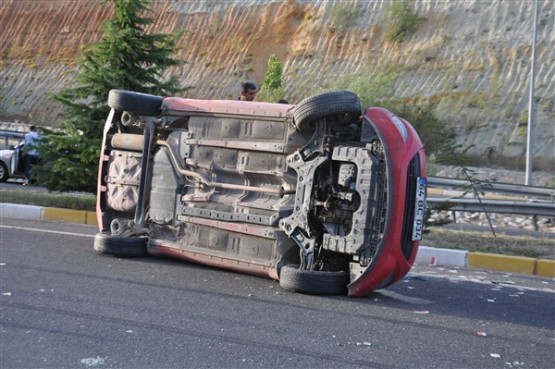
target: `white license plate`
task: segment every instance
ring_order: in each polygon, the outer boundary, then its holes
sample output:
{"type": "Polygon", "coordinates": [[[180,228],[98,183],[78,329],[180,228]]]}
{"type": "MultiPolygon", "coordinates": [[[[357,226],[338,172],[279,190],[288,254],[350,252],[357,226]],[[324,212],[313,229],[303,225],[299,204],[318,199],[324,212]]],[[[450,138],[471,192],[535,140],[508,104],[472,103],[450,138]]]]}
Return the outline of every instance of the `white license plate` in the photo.
{"type": "Polygon", "coordinates": [[[426,178],[417,178],[416,197],[414,215],[414,219],[412,237],[412,241],[421,240],[423,236],[426,201],[426,188],[427,182],[426,178]]]}

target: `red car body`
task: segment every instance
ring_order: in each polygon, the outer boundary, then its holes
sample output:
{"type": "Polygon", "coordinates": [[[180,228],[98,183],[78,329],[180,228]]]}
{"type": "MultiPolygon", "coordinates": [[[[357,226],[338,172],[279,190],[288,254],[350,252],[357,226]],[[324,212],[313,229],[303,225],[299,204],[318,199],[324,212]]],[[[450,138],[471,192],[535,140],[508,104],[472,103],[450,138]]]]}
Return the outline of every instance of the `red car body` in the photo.
{"type": "Polygon", "coordinates": [[[94,240],[97,252],[124,257],[152,255],[166,255],[208,265],[279,280],[282,288],[303,293],[362,296],[396,282],[409,271],[415,259],[422,233],[426,197],[425,156],[419,137],[410,123],[382,108],[361,109],[358,96],[346,91],[335,91],[310,97],[296,105],[218,100],[199,100],[170,97],[165,98],[126,91],[112,90],[108,103],[112,109],[105,126],[99,167],[97,212],[100,232],[94,240]]]}

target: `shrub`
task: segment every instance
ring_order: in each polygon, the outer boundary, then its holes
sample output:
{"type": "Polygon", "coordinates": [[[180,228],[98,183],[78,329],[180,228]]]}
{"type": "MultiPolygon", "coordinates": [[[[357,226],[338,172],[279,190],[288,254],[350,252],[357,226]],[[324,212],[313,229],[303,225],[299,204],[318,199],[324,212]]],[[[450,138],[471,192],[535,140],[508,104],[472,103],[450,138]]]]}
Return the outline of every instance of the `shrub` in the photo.
{"type": "Polygon", "coordinates": [[[374,106],[381,106],[388,105],[386,101],[393,98],[395,93],[394,84],[399,75],[399,70],[395,66],[389,65],[378,66],[373,74],[360,73],[355,75],[344,76],[336,82],[337,88],[348,90],[357,94],[361,101],[361,105],[365,107],[374,106]]]}
{"type": "Polygon", "coordinates": [[[330,22],[327,28],[331,31],[340,30],[346,28],[360,16],[360,6],[354,1],[343,1],[333,6],[331,10],[330,17],[330,22]]]}
{"type": "Polygon", "coordinates": [[[95,211],[96,203],[96,196],[88,193],[69,193],[51,192],[25,191],[17,190],[3,189],[0,191],[3,203],[25,204],[48,207],[55,207],[69,209],[91,211],[95,211]]]}
{"type": "Polygon", "coordinates": [[[392,42],[399,43],[405,40],[407,36],[413,33],[417,29],[419,21],[419,17],[412,12],[410,8],[410,0],[401,0],[397,1],[393,1],[390,6],[386,9],[385,28],[385,35],[386,39],[392,42]]]}
{"type": "Polygon", "coordinates": [[[283,98],[285,94],[284,90],[282,86],[282,81],[283,65],[282,61],[272,54],[269,59],[266,74],[260,91],[258,95],[257,100],[262,101],[273,102],[277,102],[283,98]]]}
{"type": "Polygon", "coordinates": [[[439,158],[449,161],[450,157],[456,154],[456,148],[454,131],[450,128],[433,113],[432,107],[426,105],[418,106],[419,105],[410,107],[404,106],[400,109],[393,108],[394,112],[411,122],[423,143],[428,156],[434,155],[439,158]]]}

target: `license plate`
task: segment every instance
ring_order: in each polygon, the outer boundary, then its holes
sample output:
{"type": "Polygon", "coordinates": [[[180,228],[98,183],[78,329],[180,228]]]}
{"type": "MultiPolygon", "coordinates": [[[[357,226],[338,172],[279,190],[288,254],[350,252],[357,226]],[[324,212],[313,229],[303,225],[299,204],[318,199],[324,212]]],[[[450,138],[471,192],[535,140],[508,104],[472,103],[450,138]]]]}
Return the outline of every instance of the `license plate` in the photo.
{"type": "Polygon", "coordinates": [[[426,188],[427,182],[426,178],[417,178],[416,195],[415,207],[414,212],[414,219],[412,237],[412,241],[421,240],[423,236],[426,201],[426,188]]]}

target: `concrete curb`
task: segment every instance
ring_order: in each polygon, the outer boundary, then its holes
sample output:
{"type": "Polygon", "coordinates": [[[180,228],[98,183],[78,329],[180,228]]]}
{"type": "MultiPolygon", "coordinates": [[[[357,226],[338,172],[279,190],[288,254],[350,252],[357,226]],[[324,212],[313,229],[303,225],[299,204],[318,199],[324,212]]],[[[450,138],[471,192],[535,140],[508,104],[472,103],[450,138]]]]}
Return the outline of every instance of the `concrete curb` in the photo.
{"type": "Polygon", "coordinates": [[[415,263],[421,265],[435,265],[453,267],[466,267],[469,251],[436,248],[424,246],[420,246],[416,258],[415,263]]]}
{"type": "Polygon", "coordinates": [[[39,206],[5,203],[0,203],[0,217],[8,217],[17,219],[32,220],[57,221],[79,224],[98,225],[95,212],[77,210],[60,208],[43,207],[39,206]]]}
{"type": "Polygon", "coordinates": [[[472,252],[461,250],[446,249],[420,246],[416,257],[415,264],[424,265],[433,265],[449,267],[465,267],[477,269],[484,269],[514,273],[536,275],[546,277],[555,277],[555,260],[496,254],[483,253],[479,252],[472,252]]]}
{"type": "Polygon", "coordinates": [[[57,208],[43,208],[43,220],[55,221],[59,221],[73,223],[93,225],[98,225],[98,224],[95,212],[83,211],[69,209],[57,208]]]}
{"type": "MultiPolygon", "coordinates": [[[[416,265],[430,265],[450,267],[465,267],[534,275],[545,277],[555,278],[555,260],[542,259],[467,251],[429,247],[421,245],[415,260],[416,265]]],[[[0,218],[5,217],[30,220],[58,221],[72,223],[94,225],[98,224],[95,212],[73,210],[69,209],[43,207],[31,205],[0,203],[0,218]]]]}

